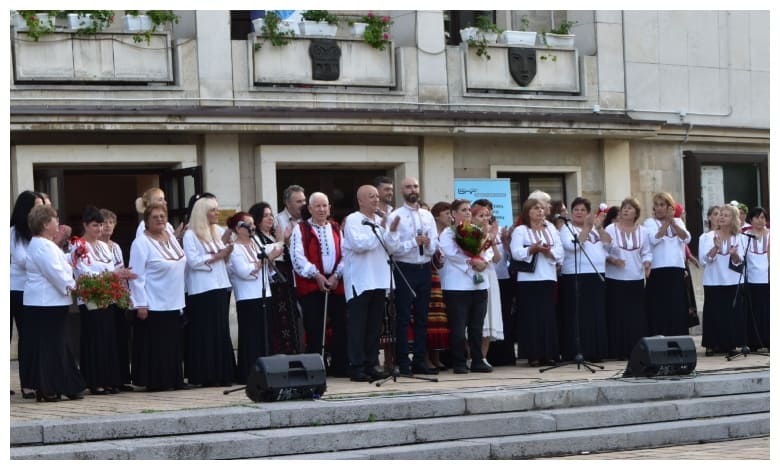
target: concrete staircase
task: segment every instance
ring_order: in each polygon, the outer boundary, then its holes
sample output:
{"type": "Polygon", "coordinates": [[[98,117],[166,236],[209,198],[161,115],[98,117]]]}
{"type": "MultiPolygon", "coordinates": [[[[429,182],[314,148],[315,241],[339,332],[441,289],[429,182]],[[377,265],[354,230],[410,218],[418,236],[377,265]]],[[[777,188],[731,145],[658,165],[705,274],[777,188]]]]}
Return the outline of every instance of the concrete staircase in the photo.
{"type": "Polygon", "coordinates": [[[746,373],[648,379],[615,379],[472,391],[456,391],[444,393],[265,403],[248,403],[244,406],[129,415],[15,423],[11,427],[11,459],[477,459],[509,459],[578,454],[744,438],[769,434],[769,371],[746,373]]]}

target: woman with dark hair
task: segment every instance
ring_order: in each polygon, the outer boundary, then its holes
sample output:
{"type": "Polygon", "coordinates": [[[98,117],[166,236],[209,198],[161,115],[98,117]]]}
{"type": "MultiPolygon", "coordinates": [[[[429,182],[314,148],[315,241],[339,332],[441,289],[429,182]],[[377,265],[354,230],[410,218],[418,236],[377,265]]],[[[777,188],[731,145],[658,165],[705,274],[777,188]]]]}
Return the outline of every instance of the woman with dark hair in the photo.
{"type": "Polygon", "coordinates": [[[755,207],[747,213],[746,221],[752,227],[745,233],[754,236],[748,240],[746,283],[748,290],[748,346],[753,350],[765,348],[769,352],[770,344],[770,316],[769,253],[770,235],[768,226],[769,218],[767,211],[760,207],[755,207]]]}
{"type": "Polygon", "coordinates": [[[572,221],[559,231],[559,235],[565,252],[561,272],[561,296],[564,302],[564,342],[561,347],[564,358],[571,359],[580,352],[586,361],[598,362],[608,355],[605,309],[605,287],[599,275],[603,276],[605,272],[606,257],[613,238],[602,228],[606,212],[597,216],[591,213],[591,203],[587,198],[577,197],[570,204],[572,217],[572,221]]]}
{"type": "Polygon", "coordinates": [[[674,217],[675,209],[675,201],[669,193],[662,192],[653,195],[653,216],[646,219],[642,225],[649,231],[653,255],[650,274],[646,283],[646,292],[648,323],[648,335],[656,335],[675,336],[688,334],[689,303],[685,284],[685,251],[684,246],[690,242],[690,234],[681,220],[674,217]]]}
{"type": "Polygon", "coordinates": [[[167,207],[153,202],[144,211],[145,230],[142,235],[136,238],[131,245],[129,264],[138,277],[130,281],[131,300],[137,316],[133,331],[132,374],[133,384],[146,387],[147,391],[189,388],[184,384],[179,317],[184,306],[185,276],[186,261],[184,252],[173,234],[167,230],[167,207]]]}
{"type": "MultiPolygon", "coordinates": [[[[92,394],[101,395],[112,393],[118,393],[123,382],[119,374],[120,370],[115,328],[115,305],[110,305],[104,308],[89,308],[83,298],[77,298],[81,319],[80,352],[80,369],[86,383],[92,394]]],[[[96,207],[89,206],[84,209],[82,220],[84,233],[82,238],[74,238],[70,254],[76,280],[84,276],[100,274],[107,271],[114,272],[124,279],[133,278],[132,272],[125,268],[115,269],[113,253],[106,243],[99,240],[103,227],[104,217],[96,207]]]]}
{"type": "Polygon", "coordinates": [[[15,320],[18,334],[17,345],[17,355],[19,367],[20,381],[23,398],[31,399],[35,397],[35,392],[29,386],[32,381],[24,347],[24,319],[23,296],[27,275],[25,266],[27,254],[27,248],[32,238],[32,234],[28,222],[28,215],[34,206],[43,205],[44,201],[38,194],[31,191],[24,191],[17,196],[12,213],[10,223],[10,252],[11,256],[9,276],[10,280],[10,302],[11,340],[13,332],[13,324],[15,320]]]}
{"type": "Polygon", "coordinates": [[[233,245],[223,243],[222,232],[217,225],[219,214],[218,204],[215,199],[201,198],[195,203],[183,240],[183,247],[187,260],[188,269],[186,275],[187,286],[188,341],[186,368],[189,383],[205,386],[230,386],[235,378],[236,368],[229,328],[230,281],[228,276],[226,264],[233,249],[233,245]]]}
{"type": "Polygon", "coordinates": [[[249,212],[255,221],[257,228],[256,234],[259,240],[269,255],[269,275],[273,276],[273,282],[271,286],[272,295],[270,312],[273,312],[273,320],[271,327],[273,342],[270,346],[274,353],[293,354],[303,352],[303,327],[299,320],[292,282],[292,273],[289,277],[276,267],[276,261],[282,259],[284,254],[284,237],[274,215],[273,210],[268,202],[259,202],[250,207],[249,212]],[[277,272],[282,273],[284,280],[277,276],[277,272]],[[281,252],[276,253],[277,248],[282,248],[281,252]]]}
{"type": "Polygon", "coordinates": [[[545,220],[544,204],[535,199],[529,199],[523,204],[522,215],[523,225],[517,227],[513,230],[510,247],[513,260],[531,263],[537,258],[532,272],[518,271],[515,282],[518,316],[515,326],[515,337],[522,348],[530,366],[535,367],[543,363],[554,363],[559,355],[555,292],[557,280],[557,264],[563,260],[563,247],[558,233],[553,224],[545,220]]]}
{"type": "Polygon", "coordinates": [[[84,383],[66,341],[65,324],[72,299],[70,293],[75,287],[72,268],[65,255],[53,241],[59,227],[57,213],[50,206],[41,205],[33,207],[28,216],[28,223],[33,236],[27,248],[26,267],[27,275],[23,297],[25,324],[25,342],[29,342],[28,357],[32,380],[27,386],[36,390],[37,401],[59,401],[63,393],[71,400],[83,398],[84,383]]]}
{"type": "Polygon", "coordinates": [[[455,231],[459,223],[471,222],[471,210],[469,201],[457,199],[451,203],[451,210],[454,220],[454,225],[443,230],[440,236],[440,248],[444,256],[444,263],[440,272],[443,294],[450,326],[451,350],[453,370],[454,374],[465,374],[469,372],[466,365],[465,342],[467,337],[472,360],[470,368],[471,372],[492,373],[492,368],[483,362],[481,348],[483,324],[487,310],[488,284],[482,273],[487,269],[488,263],[481,253],[468,254],[457,244],[455,231]]]}
{"type": "Polygon", "coordinates": [[[569,216],[567,208],[563,200],[552,200],[550,206],[550,213],[547,219],[550,222],[555,226],[556,230],[560,231],[561,227],[565,224],[566,220],[569,216]]]}
{"type": "Polygon", "coordinates": [[[699,239],[699,250],[700,262],[704,269],[702,276],[702,282],[704,289],[702,344],[707,350],[706,354],[711,355],[715,353],[729,353],[732,349],[746,345],[746,336],[747,322],[744,305],[740,302],[732,303],[738,288],[742,290],[744,280],[739,272],[743,267],[743,257],[747,243],[747,238],[741,234],[738,209],[730,205],[723,205],[720,210],[718,229],[702,234],[699,239]]]}
{"type": "Polygon", "coordinates": [[[717,230],[718,226],[718,222],[720,209],[721,206],[717,205],[712,205],[714,206],[709,207],[707,213],[707,231],[717,230]]]}
{"type": "MultiPolygon", "coordinates": [[[[236,235],[233,252],[231,252],[228,270],[235,298],[238,326],[237,383],[245,384],[257,358],[271,354],[270,342],[271,338],[269,329],[272,320],[270,300],[271,294],[268,269],[261,256],[260,247],[252,240],[255,230],[253,217],[246,212],[238,212],[228,220],[228,226],[236,235]]],[[[279,250],[275,253],[269,251],[269,255],[278,255],[279,250]]]]}
{"type": "Polygon", "coordinates": [[[638,224],[641,209],[636,198],[627,198],[622,201],[617,221],[606,228],[613,241],[607,258],[606,271],[606,313],[609,357],[623,360],[629,357],[635,344],[647,334],[647,318],[645,308],[644,288],[645,280],[650,271],[652,253],[648,234],[645,228],[638,224]]]}

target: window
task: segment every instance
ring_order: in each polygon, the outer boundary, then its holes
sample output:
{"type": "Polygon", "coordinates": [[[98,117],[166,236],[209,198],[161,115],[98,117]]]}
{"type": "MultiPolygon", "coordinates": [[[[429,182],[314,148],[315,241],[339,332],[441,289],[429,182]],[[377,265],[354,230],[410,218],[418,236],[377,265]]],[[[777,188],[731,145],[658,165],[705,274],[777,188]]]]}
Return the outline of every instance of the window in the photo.
{"type": "Polygon", "coordinates": [[[529,194],[537,189],[547,193],[551,196],[551,200],[562,200],[568,205],[565,182],[565,174],[559,173],[527,173],[505,172],[497,172],[497,178],[509,178],[512,197],[513,218],[515,221],[522,211],[522,205],[527,199],[529,194]]]}

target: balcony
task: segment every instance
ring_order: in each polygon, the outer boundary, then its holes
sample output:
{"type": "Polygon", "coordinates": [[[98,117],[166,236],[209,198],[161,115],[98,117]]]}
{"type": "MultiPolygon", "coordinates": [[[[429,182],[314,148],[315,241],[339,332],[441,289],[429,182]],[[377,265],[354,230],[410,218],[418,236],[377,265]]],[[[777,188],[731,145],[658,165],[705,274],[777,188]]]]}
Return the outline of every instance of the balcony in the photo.
{"type": "Polygon", "coordinates": [[[535,66],[536,72],[532,80],[523,87],[513,78],[510,68],[510,50],[514,47],[501,44],[490,45],[487,49],[491,59],[477,56],[474,48],[469,48],[464,42],[461,47],[465,72],[465,83],[467,91],[490,90],[505,92],[531,92],[559,94],[563,93],[576,94],[580,93],[579,60],[577,49],[563,49],[544,47],[528,48],[535,49],[535,66]]]}
{"type": "Polygon", "coordinates": [[[392,88],[396,87],[396,78],[394,48],[392,43],[382,51],[373,48],[361,40],[338,38],[333,40],[340,51],[340,57],[335,60],[338,65],[337,78],[325,80],[315,78],[314,66],[310,54],[310,45],[317,39],[301,37],[291,38],[289,44],[282,46],[272,46],[267,40],[258,50],[254,47],[261,39],[251,34],[247,42],[251,56],[250,68],[252,83],[256,86],[281,85],[295,85],[310,86],[314,85],[392,88]]]}
{"type": "Polygon", "coordinates": [[[130,33],[101,33],[87,36],[64,32],[58,32],[41,37],[37,42],[29,38],[25,32],[14,32],[12,46],[14,79],[15,83],[60,83],[64,84],[83,83],[125,84],[130,83],[172,83],[174,79],[170,38],[167,33],[153,33],[150,42],[134,43],[130,33]]]}

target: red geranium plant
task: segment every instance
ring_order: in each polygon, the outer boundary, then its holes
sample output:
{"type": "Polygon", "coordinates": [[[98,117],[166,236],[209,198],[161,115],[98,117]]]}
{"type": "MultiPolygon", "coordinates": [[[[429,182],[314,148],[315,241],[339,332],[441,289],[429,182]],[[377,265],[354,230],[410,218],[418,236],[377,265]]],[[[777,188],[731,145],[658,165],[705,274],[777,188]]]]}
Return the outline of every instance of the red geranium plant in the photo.
{"type": "Polygon", "coordinates": [[[130,308],[131,304],[129,298],[129,293],[126,281],[120,278],[118,274],[108,271],[104,271],[99,274],[86,274],[78,277],[75,294],[87,303],[93,303],[99,308],[106,308],[114,303],[121,309],[125,309],[130,308]]]}

